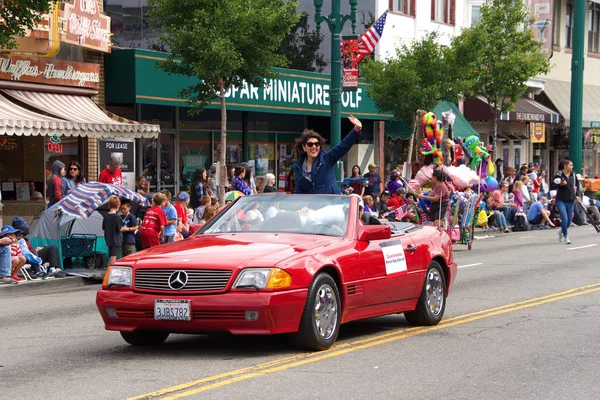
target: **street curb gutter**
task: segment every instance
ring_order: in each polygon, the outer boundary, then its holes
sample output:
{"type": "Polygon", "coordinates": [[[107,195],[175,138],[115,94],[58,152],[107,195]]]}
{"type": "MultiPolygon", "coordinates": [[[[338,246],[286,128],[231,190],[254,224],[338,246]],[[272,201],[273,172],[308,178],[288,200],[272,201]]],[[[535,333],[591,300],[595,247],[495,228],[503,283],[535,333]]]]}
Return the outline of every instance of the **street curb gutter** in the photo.
{"type": "Polygon", "coordinates": [[[0,285],[0,298],[11,298],[23,296],[68,292],[91,286],[99,286],[100,282],[92,279],[87,279],[80,277],[66,277],[64,278],[57,278],[45,280],[38,280],[15,284],[6,284],[0,285]]]}

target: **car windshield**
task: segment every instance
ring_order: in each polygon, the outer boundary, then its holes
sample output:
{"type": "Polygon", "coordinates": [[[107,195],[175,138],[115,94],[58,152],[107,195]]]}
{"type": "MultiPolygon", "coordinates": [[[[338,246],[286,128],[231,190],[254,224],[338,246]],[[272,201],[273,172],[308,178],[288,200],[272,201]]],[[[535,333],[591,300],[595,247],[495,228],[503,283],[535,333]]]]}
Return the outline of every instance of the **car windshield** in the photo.
{"type": "Polygon", "coordinates": [[[350,196],[324,195],[302,195],[267,194],[244,197],[240,198],[223,212],[216,216],[203,227],[198,233],[203,234],[237,232],[264,232],[310,234],[343,237],[346,233],[348,225],[348,214],[350,203],[350,196]]]}

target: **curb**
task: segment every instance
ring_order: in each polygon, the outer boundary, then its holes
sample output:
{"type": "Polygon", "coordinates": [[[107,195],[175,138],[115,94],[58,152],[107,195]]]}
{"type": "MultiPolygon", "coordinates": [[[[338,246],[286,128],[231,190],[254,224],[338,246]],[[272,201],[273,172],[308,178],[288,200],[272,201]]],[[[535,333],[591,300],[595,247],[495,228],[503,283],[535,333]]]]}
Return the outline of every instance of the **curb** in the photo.
{"type": "Polygon", "coordinates": [[[99,286],[100,282],[92,279],[88,279],[80,277],[66,277],[64,278],[58,278],[43,280],[37,280],[16,284],[6,284],[0,285],[0,298],[12,298],[21,296],[25,296],[56,293],[60,292],[61,293],[72,291],[91,286],[99,286]]]}

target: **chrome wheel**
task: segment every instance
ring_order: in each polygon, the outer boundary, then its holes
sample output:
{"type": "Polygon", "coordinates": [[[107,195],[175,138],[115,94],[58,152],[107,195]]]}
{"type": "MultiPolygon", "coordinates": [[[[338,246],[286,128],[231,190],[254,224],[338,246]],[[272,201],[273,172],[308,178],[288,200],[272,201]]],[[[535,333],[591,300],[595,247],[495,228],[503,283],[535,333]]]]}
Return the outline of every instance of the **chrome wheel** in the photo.
{"type": "Polygon", "coordinates": [[[327,340],[331,338],[336,331],[338,320],[338,300],[335,292],[329,284],[324,284],[318,288],[316,294],[314,304],[314,320],[316,329],[321,338],[327,340]]]}
{"type": "Polygon", "coordinates": [[[445,298],[445,286],[443,278],[438,269],[430,269],[427,274],[425,286],[425,297],[427,306],[430,312],[434,316],[438,316],[443,309],[445,298]]]}

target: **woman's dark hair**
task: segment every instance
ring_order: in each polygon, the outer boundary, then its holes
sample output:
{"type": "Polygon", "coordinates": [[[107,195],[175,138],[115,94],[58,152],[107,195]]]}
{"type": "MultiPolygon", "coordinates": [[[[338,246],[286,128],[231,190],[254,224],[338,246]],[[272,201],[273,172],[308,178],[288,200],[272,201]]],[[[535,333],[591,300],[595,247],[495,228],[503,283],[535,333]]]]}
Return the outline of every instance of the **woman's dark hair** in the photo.
{"type": "MultiPolygon", "coordinates": [[[[83,173],[81,165],[76,161],[71,161],[68,167],[67,168],[67,172],[72,166],[78,168],[78,173],[74,180],[78,184],[82,182],[83,178],[83,173]]],[[[67,173],[66,175],[69,179],[73,179],[70,174],[71,173],[67,173]]]]}
{"type": "Polygon", "coordinates": [[[440,170],[436,170],[434,171],[433,172],[432,177],[435,177],[438,181],[443,182],[444,182],[444,173],[440,170]]]}
{"type": "Polygon", "coordinates": [[[239,165],[235,167],[235,171],[234,173],[235,177],[238,177],[242,172],[246,171],[246,168],[243,166],[239,165]]]}
{"type": "Polygon", "coordinates": [[[208,175],[206,179],[201,178],[206,170],[203,168],[198,168],[195,173],[194,178],[194,188],[198,183],[202,183],[202,184],[204,188],[207,193],[210,191],[208,179],[208,175]]]}
{"type": "Polygon", "coordinates": [[[300,155],[304,153],[303,145],[311,138],[315,138],[319,141],[321,148],[325,145],[325,140],[320,134],[313,130],[305,129],[299,138],[295,138],[296,148],[297,154],[300,155]]]}
{"type": "Polygon", "coordinates": [[[570,162],[571,164],[571,160],[567,159],[562,159],[561,161],[560,159],[558,166],[558,170],[560,170],[562,171],[566,165],[567,166],[570,162]]]}
{"type": "Polygon", "coordinates": [[[355,167],[358,168],[358,177],[362,176],[361,175],[361,169],[359,165],[354,165],[352,168],[351,172],[351,176],[354,177],[354,169],[355,167]]]}

